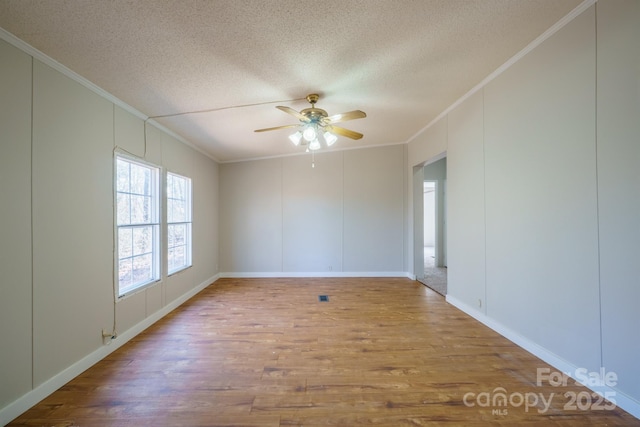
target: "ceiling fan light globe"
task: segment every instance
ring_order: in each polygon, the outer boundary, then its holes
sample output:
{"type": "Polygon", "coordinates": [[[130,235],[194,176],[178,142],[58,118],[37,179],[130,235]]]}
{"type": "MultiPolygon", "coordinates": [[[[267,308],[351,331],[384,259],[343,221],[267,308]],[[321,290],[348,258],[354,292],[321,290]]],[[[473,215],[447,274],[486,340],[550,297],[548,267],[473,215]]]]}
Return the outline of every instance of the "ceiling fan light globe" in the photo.
{"type": "Polygon", "coordinates": [[[317,138],[310,142],[309,149],[313,151],[317,150],[321,148],[321,145],[317,138]]]}
{"type": "Polygon", "coordinates": [[[316,131],[315,127],[311,126],[307,126],[304,130],[302,134],[304,139],[309,142],[313,142],[316,138],[316,131]]]}
{"type": "Polygon", "coordinates": [[[298,131],[289,136],[289,138],[294,145],[296,146],[300,145],[300,144],[302,137],[303,137],[302,132],[298,131]]]}
{"type": "Polygon", "coordinates": [[[337,137],[329,132],[328,131],[323,134],[326,144],[329,147],[333,145],[337,140],[337,137]]]}

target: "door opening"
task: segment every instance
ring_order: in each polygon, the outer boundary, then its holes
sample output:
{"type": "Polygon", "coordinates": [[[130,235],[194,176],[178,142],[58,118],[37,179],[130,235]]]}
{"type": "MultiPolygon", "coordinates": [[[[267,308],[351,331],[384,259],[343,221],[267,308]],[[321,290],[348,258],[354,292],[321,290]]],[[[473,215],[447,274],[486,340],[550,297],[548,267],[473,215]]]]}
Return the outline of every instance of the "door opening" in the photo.
{"type": "Polygon", "coordinates": [[[446,297],[447,289],[446,234],[446,157],[426,165],[423,170],[422,195],[422,231],[423,235],[421,240],[423,241],[422,254],[424,262],[424,274],[415,275],[418,280],[440,294],[446,297]]]}

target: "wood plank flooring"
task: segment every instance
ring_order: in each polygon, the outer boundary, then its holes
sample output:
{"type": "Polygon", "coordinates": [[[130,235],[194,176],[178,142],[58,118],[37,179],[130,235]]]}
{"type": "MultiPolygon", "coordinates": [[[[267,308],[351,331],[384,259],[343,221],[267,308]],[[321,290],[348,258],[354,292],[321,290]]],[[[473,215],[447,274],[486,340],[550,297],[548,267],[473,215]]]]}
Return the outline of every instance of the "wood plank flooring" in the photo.
{"type": "Polygon", "coordinates": [[[640,421],[618,408],[610,410],[583,410],[567,408],[565,393],[591,393],[570,381],[566,387],[536,386],[537,368],[552,368],[445,302],[444,298],[415,281],[397,278],[221,279],[8,425],[13,426],[262,426],[391,426],[456,425],[625,426],[640,425],[640,421]],[[494,400],[502,391],[508,398],[505,406],[494,400]],[[329,302],[319,302],[318,295],[329,295],[329,302]],[[527,408],[520,397],[532,403],[527,408]],[[541,398],[551,403],[547,409],[541,398]]]}

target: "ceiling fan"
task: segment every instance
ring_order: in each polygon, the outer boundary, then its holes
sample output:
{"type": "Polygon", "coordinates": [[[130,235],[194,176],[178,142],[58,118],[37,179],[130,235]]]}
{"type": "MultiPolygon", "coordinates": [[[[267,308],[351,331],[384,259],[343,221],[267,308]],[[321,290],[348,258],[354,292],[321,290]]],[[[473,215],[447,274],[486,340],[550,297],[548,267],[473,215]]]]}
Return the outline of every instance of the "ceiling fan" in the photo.
{"type": "Polygon", "coordinates": [[[283,106],[277,106],[276,108],[297,118],[301,123],[254,130],[257,132],[262,132],[290,128],[298,128],[298,131],[288,137],[296,145],[309,145],[308,150],[316,150],[322,147],[322,141],[328,146],[333,145],[337,139],[336,135],[344,136],[356,140],[361,139],[363,134],[337,126],[333,124],[355,119],[365,118],[367,114],[362,111],[356,110],[340,114],[328,116],[327,111],[314,107],[319,98],[319,94],[309,94],[306,98],[312,107],[304,109],[299,112],[289,107],[283,106]]]}

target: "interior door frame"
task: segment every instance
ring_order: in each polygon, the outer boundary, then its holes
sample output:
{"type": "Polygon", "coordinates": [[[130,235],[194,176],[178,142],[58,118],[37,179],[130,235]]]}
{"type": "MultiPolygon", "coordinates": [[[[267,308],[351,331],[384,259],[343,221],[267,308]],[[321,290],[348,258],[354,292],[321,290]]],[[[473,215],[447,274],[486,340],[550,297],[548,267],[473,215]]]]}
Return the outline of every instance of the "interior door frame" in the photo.
{"type": "MultiPolygon", "coordinates": [[[[424,279],[424,183],[425,177],[424,172],[424,168],[429,165],[447,157],[445,151],[413,167],[413,181],[412,185],[413,199],[413,244],[414,274],[417,280],[424,279]]],[[[444,230],[438,231],[439,226],[436,224],[436,233],[446,239],[446,206],[443,206],[444,216],[444,230]]],[[[440,203],[447,203],[443,200],[439,200],[436,194],[436,211],[440,203]]],[[[445,263],[446,266],[446,254],[440,254],[445,263]]],[[[446,252],[446,242],[442,246],[446,252]]],[[[446,185],[446,176],[443,184],[446,185]]]]}

